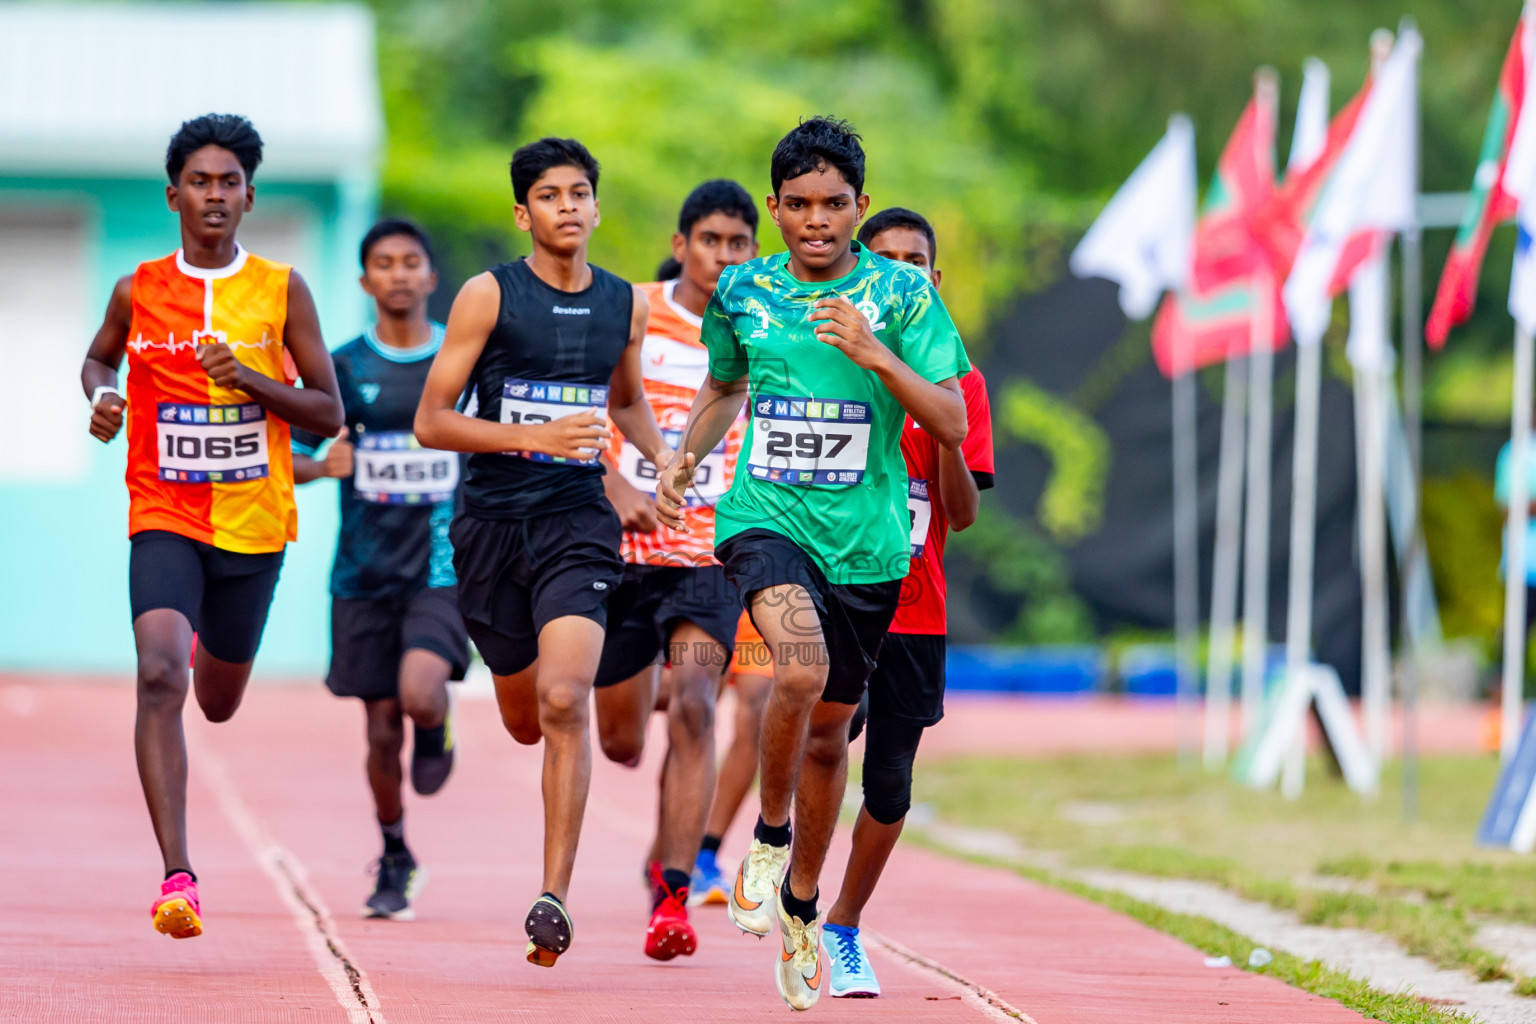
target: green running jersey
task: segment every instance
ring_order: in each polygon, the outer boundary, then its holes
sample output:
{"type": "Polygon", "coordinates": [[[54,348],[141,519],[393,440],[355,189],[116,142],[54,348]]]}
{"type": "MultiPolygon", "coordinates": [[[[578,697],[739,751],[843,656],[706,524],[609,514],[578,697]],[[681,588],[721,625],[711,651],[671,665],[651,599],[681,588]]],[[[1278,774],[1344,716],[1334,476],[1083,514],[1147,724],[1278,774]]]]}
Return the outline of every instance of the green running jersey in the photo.
{"type": "Polygon", "coordinates": [[[863,369],[832,345],[817,340],[809,314],[818,299],[840,295],[853,303],[868,320],[877,338],[920,376],[933,384],[964,375],[971,368],[955,326],[925,273],[910,265],[879,257],[853,242],[857,266],[843,278],[825,282],[801,282],[788,273],[786,252],[725,269],[704,316],[701,339],[709,352],[709,374],[719,381],[749,380],[748,429],[732,487],[716,508],[716,545],[749,528],[765,528],[785,535],[807,552],[833,584],[866,583],[903,578],[910,567],[908,484],[900,443],[906,411],[873,372],[863,369]]]}

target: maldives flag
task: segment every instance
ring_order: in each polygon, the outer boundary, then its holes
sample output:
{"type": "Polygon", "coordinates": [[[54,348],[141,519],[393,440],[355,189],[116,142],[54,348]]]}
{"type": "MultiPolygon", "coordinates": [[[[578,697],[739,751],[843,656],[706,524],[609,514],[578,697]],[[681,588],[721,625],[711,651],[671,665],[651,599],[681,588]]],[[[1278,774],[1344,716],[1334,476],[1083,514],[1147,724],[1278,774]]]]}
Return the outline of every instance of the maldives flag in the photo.
{"type": "Polygon", "coordinates": [[[1445,267],[1426,326],[1426,338],[1431,347],[1441,349],[1451,329],[1467,320],[1473,311],[1482,262],[1494,226],[1515,216],[1516,203],[1503,184],[1512,139],[1525,96],[1526,82],[1523,30],[1532,15],[1527,7],[1507,51],[1485,132],[1469,201],[1445,267]]]}
{"type": "Polygon", "coordinates": [[[1255,302],[1266,302],[1276,319],[1272,337],[1283,342],[1286,325],[1273,274],[1266,273],[1270,257],[1252,233],[1254,215],[1268,203],[1275,189],[1276,92],[1272,81],[1263,81],[1244,110],[1220,158],[1195,233],[1190,277],[1185,287],[1165,300],[1152,328],[1154,358],[1164,374],[1173,377],[1176,346],[1181,347],[1192,370],[1250,350],[1255,302]],[[1257,294],[1260,279],[1269,282],[1268,295],[1257,294]]]}
{"type": "MultiPolygon", "coordinates": [[[[1292,169],[1254,219],[1254,233],[1271,256],[1276,279],[1283,282],[1288,276],[1322,192],[1353,134],[1372,85],[1369,77],[1360,91],[1330,122],[1321,152],[1310,163],[1292,169]]],[[[1357,257],[1351,252],[1352,265],[1370,254],[1368,248],[1357,257]]]]}

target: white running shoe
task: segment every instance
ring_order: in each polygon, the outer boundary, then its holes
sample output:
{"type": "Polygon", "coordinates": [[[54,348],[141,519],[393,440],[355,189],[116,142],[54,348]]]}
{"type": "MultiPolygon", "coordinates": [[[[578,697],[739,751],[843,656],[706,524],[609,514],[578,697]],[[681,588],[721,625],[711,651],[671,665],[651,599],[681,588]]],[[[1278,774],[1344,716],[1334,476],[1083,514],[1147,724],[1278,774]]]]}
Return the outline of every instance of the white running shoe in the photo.
{"type": "Polygon", "coordinates": [[[777,911],[782,942],[781,955],[775,967],[775,978],[778,992],[790,1008],[799,1011],[808,1010],[815,1005],[821,994],[823,977],[820,915],[807,924],[796,917],[789,917],[779,903],[777,911]]]}
{"type": "Polygon", "coordinates": [[[738,870],[735,883],[727,903],[727,913],[733,923],[743,932],[763,937],[772,930],[778,905],[777,890],[784,878],[790,857],[790,846],[776,847],[760,842],[754,838],[747,855],[738,870]]]}

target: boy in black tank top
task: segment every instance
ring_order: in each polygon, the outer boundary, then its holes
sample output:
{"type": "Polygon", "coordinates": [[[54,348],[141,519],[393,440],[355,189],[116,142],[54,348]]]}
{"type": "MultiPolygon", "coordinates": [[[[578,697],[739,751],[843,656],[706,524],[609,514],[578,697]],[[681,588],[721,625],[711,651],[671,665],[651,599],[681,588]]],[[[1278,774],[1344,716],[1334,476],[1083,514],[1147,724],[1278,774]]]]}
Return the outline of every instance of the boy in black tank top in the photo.
{"type": "Polygon", "coordinates": [[[493,673],[502,720],[515,739],[529,745],[544,739],[545,844],[544,891],[527,915],[528,961],[548,968],[569,946],[573,928],[564,908],[590,780],[589,699],[603,644],[608,600],[622,579],[621,523],[604,495],[599,455],[611,439],[603,408],[626,437],[662,467],[672,460],[642,389],[640,350],[648,318],[648,304],[640,290],[586,261],[587,243],[599,220],[596,193],[599,165],[576,140],[546,138],[518,149],[511,164],[517,226],[532,236],[532,255],[471,278],[454,302],[444,341],[426,381],[414,429],[426,447],[470,453],[463,511],[451,528],[460,604],[471,637],[493,673]],[[462,414],[455,407],[468,384],[474,389],[462,414]]]}

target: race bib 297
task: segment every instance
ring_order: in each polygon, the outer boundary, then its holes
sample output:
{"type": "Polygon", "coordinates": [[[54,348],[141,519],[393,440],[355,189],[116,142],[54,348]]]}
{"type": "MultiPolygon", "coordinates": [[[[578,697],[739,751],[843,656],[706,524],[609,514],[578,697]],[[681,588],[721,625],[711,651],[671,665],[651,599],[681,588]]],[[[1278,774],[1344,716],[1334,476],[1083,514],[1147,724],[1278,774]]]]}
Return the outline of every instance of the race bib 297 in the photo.
{"type": "Polygon", "coordinates": [[[268,477],[269,468],[266,411],[260,404],[214,405],[161,402],[157,404],[157,442],[159,478],[165,481],[184,483],[222,483],[247,481],[268,477]]]}
{"type": "Polygon", "coordinates": [[[753,478],[774,483],[801,486],[847,486],[860,483],[866,471],[871,428],[869,403],[836,400],[762,395],[752,399],[753,437],[746,470],[753,478]]]}

